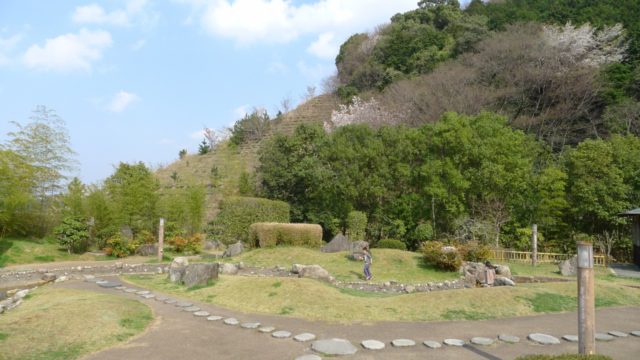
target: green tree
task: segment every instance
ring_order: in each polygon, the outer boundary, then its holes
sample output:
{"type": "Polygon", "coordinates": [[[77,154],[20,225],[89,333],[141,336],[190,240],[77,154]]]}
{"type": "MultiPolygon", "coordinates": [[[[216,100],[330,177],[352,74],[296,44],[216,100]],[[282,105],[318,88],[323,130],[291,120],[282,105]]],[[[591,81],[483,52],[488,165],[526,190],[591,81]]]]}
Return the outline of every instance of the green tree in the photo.
{"type": "Polygon", "coordinates": [[[69,216],[63,219],[63,222],[53,230],[61,246],[67,249],[68,253],[80,253],[86,251],[88,246],[89,232],[88,227],[84,218],[79,216],[69,216]]]}
{"type": "Polygon", "coordinates": [[[0,238],[6,235],[27,235],[31,226],[35,226],[33,215],[31,211],[35,201],[33,194],[33,188],[35,185],[34,175],[35,169],[18,154],[10,150],[0,150],[0,238]]]}
{"type": "Polygon", "coordinates": [[[75,216],[77,217],[85,215],[84,204],[83,204],[86,193],[86,186],[76,177],[74,177],[67,187],[67,191],[62,197],[63,207],[64,205],[63,213],[67,216],[75,216]]]}
{"type": "Polygon", "coordinates": [[[270,128],[271,121],[269,116],[265,109],[256,109],[249,114],[247,114],[240,120],[236,121],[231,131],[231,136],[229,140],[232,144],[239,145],[249,141],[260,140],[270,128]]]}
{"type": "Polygon", "coordinates": [[[366,236],[367,221],[367,217],[365,213],[358,211],[350,211],[346,220],[347,225],[346,236],[352,241],[361,240],[365,240],[366,236]]]}
{"type": "Polygon", "coordinates": [[[114,218],[111,206],[111,202],[103,188],[94,185],[89,188],[86,198],[86,211],[90,228],[89,228],[91,237],[99,248],[103,248],[106,244],[106,240],[118,232],[118,225],[114,219],[114,218]]]}

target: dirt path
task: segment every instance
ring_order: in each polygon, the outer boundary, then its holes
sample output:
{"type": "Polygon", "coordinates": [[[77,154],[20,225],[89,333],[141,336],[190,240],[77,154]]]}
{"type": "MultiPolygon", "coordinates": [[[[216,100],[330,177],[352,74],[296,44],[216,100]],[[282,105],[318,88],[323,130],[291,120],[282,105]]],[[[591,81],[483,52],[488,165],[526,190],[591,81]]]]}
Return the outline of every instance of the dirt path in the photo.
{"type": "MultiPolygon", "coordinates": [[[[529,333],[540,332],[560,337],[566,334],[576,334],[577,324],[575,313],[559,314],[481,321],[360,323],[348,325],[314,322],[286,317],[238,313],[208,304],[193,302],[197,306],[213,314],[228,317],[235,317],[241,322],[257,322],[296,334],[307,332],[317,335],[318,339],[337,338],[348,339],[360,349],[356,354],[346,358],[355,359],[456,359],[513,359],[518,356],[528,354],[556,354],[577,352],[577,344],[563,341],[560,345],[544,346],[531,343],[525,338],[529,333]],[[456,338],[468,341],[471,337],[480,336],[495,338],[499,334],[508,334],[520,337],[522,342],[515,344],[497,343],[487,347],[466,346],[462,348],[446,347],[434,350],[426,348],[421,342],[425,340],[435,340],[441,342],[446,338],[456,338]],[[376,351],[365,350],[359,344],[364,339],[374,339],[385,342],[387,346],[384,350],[376,351]],[[399,338],[414,339],[418,344],[409,348],[392,348],[389,342],[399,338]]],[[[113,359],[292,359],[305,354],[311,354],[310,343],[299,343],[290,338],[281,340],[259,332],[196,317],[173,306],[152,299],[148,300],[113,289],[103,289],[92,283],[73,281],[54,285],[115,294],[138,299],[152,308],[158,320],[147,332],[126,344],[91,355],[85,359],[105,360],[113,359]]],[[[628,332],[640,329],[640,307],[623,307],[598,310],[597,315],[598,332],[607,332],[613,330],[628,332]]],[[[599,353],[611,356],[617,360],[636,360],[640,351],[640,337],[629,336],[609,342],[598,342],[597,347],[599,353]]]]}

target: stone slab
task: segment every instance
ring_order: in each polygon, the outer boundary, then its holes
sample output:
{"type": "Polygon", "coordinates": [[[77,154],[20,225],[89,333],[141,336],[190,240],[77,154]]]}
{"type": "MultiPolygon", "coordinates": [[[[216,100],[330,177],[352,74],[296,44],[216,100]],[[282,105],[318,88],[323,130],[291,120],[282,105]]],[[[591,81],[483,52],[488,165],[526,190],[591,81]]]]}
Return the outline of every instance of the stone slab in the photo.
{"type": "Polygon", "coordinates": [[[232,325],[232,326],[240,324],[239,323],[239,321],[237,319],[233,318],[228,318],[224,320],[224,324],[228,325],[232,325]]]}
{"type": "Polygon", "coordinates": [[[278,331],[276,331],[272,333],[272,337],[281,339],[288,338],[291,336],[291,332],[282,330],[278,331]]]}
{"type": "Polygon", "coordinates": [[[608,334],[602,333],[596,333],[595,336],[595,340],[598,341],[604,341],[606,342],[614,340],[614,336],[608,334]]]}
{"type": "Polygon", "coordinates": [[[153,294],[145,294],[140,296],[146,299],[150,299],[155,297],[155,295],[153,294]]]}
{"type": "Polygon", "coordinates": [[[498,339],[504,342],[513,344],[518,343],[520,342],[520,338],[516,336],[506,334],[503,334],[499,335],[498,339]]]}
{"type": "Polygon", "coordinates": [[[408,339],[396,339],[391,342],[391,344],[395,347],[408,347],[415,346],[416,344],[414,340],[408,339]]]}
{"type": "Polygon", "coordinates": [[[254,329],[258,328],[261,324],[258,322],[249,322],[247,323],[243,323],[239,326],[242,328],[247,329],[254,329]]]}
{"type": "Polygon", "coordinates": [[[495,339],[488,338],[484,337],[474,337],[470,340],[472,344],[476,345],[487,346],[492,345],[495,341],[495,339]]]}
{"type": "Polygon", "coordinates": [[[632,330],[631,335],[638,337],[640,337],[640,331],[633,331],[632,330]]]}
{"type": "Polygon", "coordinates": [[[300,342],[304,342],[314,340],[316,339],[316,335],[311,333],[302,333],[294,336],[294,340],[300,342]]]}
{"type": "Polygon", "coordinates": [[[385,344],[383,342],[376,340],[365,340],[361,342],[361,344],[365,349],[372,350],[381,350],[385,348],[385,344]]]}
{"type": "Polygon", "coordinates": [[[327,355],[351,355],[355,354],[358,350],[352,343],[347,340],[343,339],[333,338],[335,339],[318,340],[312,343],[312,350],[327,355]]]}
{"type": "Polygon", "coordinates": [[[199,317],[207,317],[211,314],[209,312],[205,311],[197,311],[192,313],[194,314],[192,315],[199,317]]]}
{"type": "Polygon", "coordinates": [[[275,330],[275,327],[271,326],[265,326],[261,327],[257,330],[263,333],[269,333],[275,330]]]}
{"type": "Polygon", "coordinates": [[[433,349],[437,349],[442,347],[441,343],[440,343],[436,341],[427,340],[422,343],[427,347],[433,349]]]}
{"type": "Polygon", "coordinates": [[[213,316],[209,316],[208,315],[207,320],[212,321],[217,321],[222,319],[223,318],[222,316],[212,315],[213,316]]]}
{"type": "Polygon", "coordinates": [[[539,333],[533,333],[528,335],[528,337],[530,340],[543,345],[553,345],[558,344],[560,343],[559,339],[553,336],[545,334],[539,333]]]}
{"type": "Polygon", "coordinates": [[[120,287],[122,284],[118,282],[105,281],[105,282],[98,283],[99,286],[105,288],[113,288],[120,287]]]}
{"type": "Polygon", "coordinates": [[[452,346],[462,347],[465,343],[464,340],[458,339],[445,339],[444,342],[445,345],[452,346]]]}
{"type": "Polygon", "coordinates": [[[173,299],[168,299],[164,301],[167,304],[173,305],[177,303],[177,300],[173,299]]]}
{"type": "Polygon", "coordinates": [[[175,306],[176,305],[178,307],[189,307],[193,306],[193,304],[189,302],[181,301],[180,302],[176,302],[175,306]]]}
{"type": "Polygon", "coordinates": [[[138,291],[137,289],[128,288],[124,291],[127,293],[134,293],[138,291]]]}
{"type": "Polygon", "coordinates": [[[145,295],[150,293],[150,291],[144,290],[139,290],[141,291],[137,291],[136,294],[139,295],[145,295]]]}
{"type": "Polygon", "coordinates": [[[195,306],[189,306],[191,307],[187,307],[183,308],[184,311],[191,312],[197,312],[201,310],[199,307],[195,306]]]}
{"type": "Polygon", "coordinates": [[[577,342],[579,341],[579,337],[576,335],[565,335],[561,337],[566,341],[571,342],[577,342]]]}
{"type": "Polygon", "coordinates": [[[613,330],[614,331],[610,331],[607,333],[616,337],[628,337],[628,334],[624,332],[613,330]]]}
{"type": "Polygon", "coordinates": [[[121,291],[127,288],[123,286],[118,286],[114,288],[117,290],[121,290],[121,291]]]}
{"type": "Polygon", "coordinates": [[[165,296],[159,295],[161,296],[156,296],[155,299],[156,300],[160,302],[166,302],[164,301],[169,300],[169,298],[165,296]]]}

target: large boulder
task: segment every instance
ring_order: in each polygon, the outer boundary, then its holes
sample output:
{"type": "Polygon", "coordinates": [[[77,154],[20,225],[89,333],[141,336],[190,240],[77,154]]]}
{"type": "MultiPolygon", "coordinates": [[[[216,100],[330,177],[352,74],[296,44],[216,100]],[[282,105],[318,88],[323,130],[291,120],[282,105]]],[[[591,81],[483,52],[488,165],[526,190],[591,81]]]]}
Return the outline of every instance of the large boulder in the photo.
{"type": "Polygon", "coordinates": [[[206,285],[212,280],[218,280],[218,263],[197,263],[195,264],[191,264],[186,267],[184,274],[182,277],[182,283],[189,287],[199,285],[206,285]]]}
{"type": "Polygon", "coordinates": [[[240,240],[236,243],[231,245],[224,251],[223,256],[224,257],[231,257],[236,256],[242,253],[244,249],[244,245],[240,240]]]}
{"type": "Polygon", "coordinates": [[[512,280],[506,277],[502,276],[498,276],[495,278],[494,285],[495,286],[515,286],[515,282],[512,280]]]}
{"type": "Polygon", "coordinates": [[[460,272],[463,277],[466,284],[471,286],[480,285],[494,285],[498,286],[505,285],[510,285],[514,281],[509,280],[512,278],[510,269],[508,266],[500,265],[495,265],[489,269],[485,264],[478,262],[464,262],[460,270],[460,272]],[[510,281],[507,282],[500,280],[498,284],[498,278],[504,278],[510,281]]]}
{"type": "Polygon", "coordinates": [[[574,256],[566,260],[562,261],[558,264],[560,273],[564,276],[575,276],[577,273],[577,255],[574,255],[574,256]]]}
{"type": "Polygon", "coordinates": [[[512,274],[509,267],[505,265],[495,265],[495,267],[496,275],[504,277],[509,279],[513,279],[512,274]]]}
{"type": "Polygon", "coordinates": [[[350,258],[354,260],[358,260],[360,261],[364,260],[364,248],[369,246],[369,243],[365,241],[359,240],[360,241],[355,241],[351,243],[351,251],[350,258]]]}
{"type": "Polygon", "coordinates": [[[168,278],[171,282],[176,283],[181,283],[187,266],[189,265],[188,259],[185,257],[175,257],[169,267],[168,278]]]}
{"type": "Polygon", "coordinates": [[[135,252],[137,255],[144,256],[150,256],[157,255],[157,244],[143,244],[138,247],[135,252]]]}
{"type": "Polygon", "coordinates": [[[233,275],[237,274],[239,270],[239,266],[236,265],[231,263],[220,263],[219,266],[219,270],[221,274],[229,275],[233,275]]]}
{"type": "Polygon", "coordinates": [[[337,234],[332,240],[321,248],[321,251],[327,253],[332,253],[346,251],[351,251],[351,241],[345,236],[341,233],[337,234]]]}
{"type": "Polygon", "coordinates": [[[303,277],[324,280],[331,281],[333,279],[327,270],[318,265],[306,265],[294,264],[292,268],[292,273],[297,273],[299,277],[303,277]]]}

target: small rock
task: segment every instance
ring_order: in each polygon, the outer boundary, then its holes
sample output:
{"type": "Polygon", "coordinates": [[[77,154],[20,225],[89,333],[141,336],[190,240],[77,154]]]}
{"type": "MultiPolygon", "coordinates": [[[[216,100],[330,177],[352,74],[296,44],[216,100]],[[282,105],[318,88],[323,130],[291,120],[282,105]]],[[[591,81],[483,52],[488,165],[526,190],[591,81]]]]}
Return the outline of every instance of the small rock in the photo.
{"type": "Polygon", "coordinates": [[[187,307],[183,308],[184,311],[189,312],[197,312],[201,310],[199,307],[195,306],[189,306],[191,307],[187,307]]]}
{"type": "Polygon", "coordinates": [[[123,286],[118,286],[114,288],[114,289],[118,290],[123,291],[127,288],[123,286]]]}
{"type": "Polygon", "coordinates": [[[138,295],[145,295],[150,293],[151,292],[146,290],[142,290],[135,293],[138,295]]]}
{"type": "Polygon", "coordinates": [[[385,344],[383,342],[376,340],[365,340],[361,342],[361,344],[365,349],[372,350],[381,350],[385,348],[385,344]]]}
{"type": "Polygon", "coordinates": [[[439,342],[435,341],[432,341],[428,340],[423,342],[424,345],[432,349],[437,349],[442,347],[442,346],[439,342]]]}
{"type": "Polygon", "coordinates": [[[595,340],[600,341],[604,341],[606,342],[614,340],[614,336],[608,334],[602,333],[596,333],[595,336],[595,340]]]}
{"type": "Polygon", "coordinates": [[[628,334],[623,332],[617,331],[613,330],[615,331],[610,331],[607,333],[616,337],[628,337],[628,334]]]}
{"type": "Polygon", "coordinates": [[[350,342],[348,340],[335,338],[334,339],[320,340],[315,341],[312,345],[312,349],[317,352],[327,355],[352,355],[356,353],[358,349],[350,342]]]}
{"type": "Polygon", "coordinates": [[[249,329],[255,329],[259,327],[260,325],[260,323],[258,322],[251,322],[247,323],[243,323],[239,326],[242,328],[249,329]]]}
{"type": "Polygon", "coordinates": [[[483,337],[474,337],[471,339],[471,343],[477,345],[487,346],[492,345],[495,341],[494,339],[483,337]]]}
{"type": "Polygon", "coordinates": [[[558,344],[561,342],[555,337],[550,335],[538,333],[533,333],[528,335],[528,338],[532,341],[536,342],[543,345],[553,345],[558,344]]]}
{"type": "Polygon", "coordinates": [[[409,347],[414,346],[416,345],[415,341],[408,339],[396,339],[391,342],[391,344],[395,347],[409,347]]]}
{"type": "Polygon", "coordinates": [[[140,296],[146,299],[151,299],[155,297],[155,295],[153,294],[145,294],[140,296]]]}
{"type": "Polygon", "coordinates": [[[316,335],[315,335],[311,333],[302,333],[295,336],[294,335],[294,340],[300,342],[304,342],[314,340],[316,339],[316,335]]]}
{"type": "Polygon", "coordinates": [[[66,276],[61,276],[57,278],[54,282],[56,283],[63,282],[68,280],[68,277],[66,276]]]}
{"type": "Polygon", "coordinates": [[[413,293],[415,291],[415,287],[411,285],[408,285],[405,287],[405,291],[408,293],[413,293]]]}
{"type": "Polygon", "coordinates": [[[197,317],[207,317],[211,314],[209,312],[205,311],[197,311],[193,312],[193,315],[197,317]]]}
{"type": "Polygon", "coordinates": [[[56,274],[52,273],[44,273],[41,279],[44,281],[48,282],[53,281],[57,278],[56,274]]]}
{"type": "Polygon", "coordinates": [[[233,264],[229,263],[220,263],[219,266],[219,270],[221,274],[232,275],[237,274],[239,270],[237,266],[233,264]]]}
{"type": "Polygon", "coordinates": [[[239,321],[237,319],[233,318],[228,318],[224,320],[224,324],[228,325],[232,325],[232,326],[240,324],[239,323],[239,321]]]}
{"type": "Polygon", "coordinates": [[[631,335],[638,337],[640,337],[640,331],[633,331],[632,330],[631,335]]]}
{"type": "Polygon", "coordinates": [[[173,299],[168,299],[163,302],[166,304],[173,305],[177,303],[177,300],[173,299]]]}
{"type": "Polygon", "coordinates": [[[516,285],[514,281],[506,277],[501,276],[497,276],[494,280],[494,286],[514,286],[516,285]]]}
{"type": "Polygon", "coordinates": [[[209,321],[217,321],[222,319],[223,318],[222,316],[212,315],[210,316],[208,316],[207,319],[209,321]]]}
{"type": "Polygon", "coordinates": [[[443,343],[449,346],[453,346],[460,347],[464,346],[465,342],[463,340],[457,339],[445,339],[443,343]]]}
{"type": "Polygon", "coordinates": [[[269,326],[263,327],[265,326],[261,327],[257,330],[263,333],[269,333],[275,330],[275,327],[269,326]]]}
{"type": "Polygon", "coordinates": [[[579,341],[579,337],[576,335],[565,335],[561,337],[566,341],[571,342],[577,342],[579,341]]]}
{"type": "Polygon", "coordinates": [[[288,338],[292,335],[291,334],[290,332],[281,330],[282,331],[276,331],[272,333],[272,337],[281,339],[288,338]]]}
{"type": "Polygon", "coordinates": [[[17,299],[21,299],[25,297],[29,292],[29,290],[28,289],[24,289],[15,293],[14,298],[17,299]]]}

